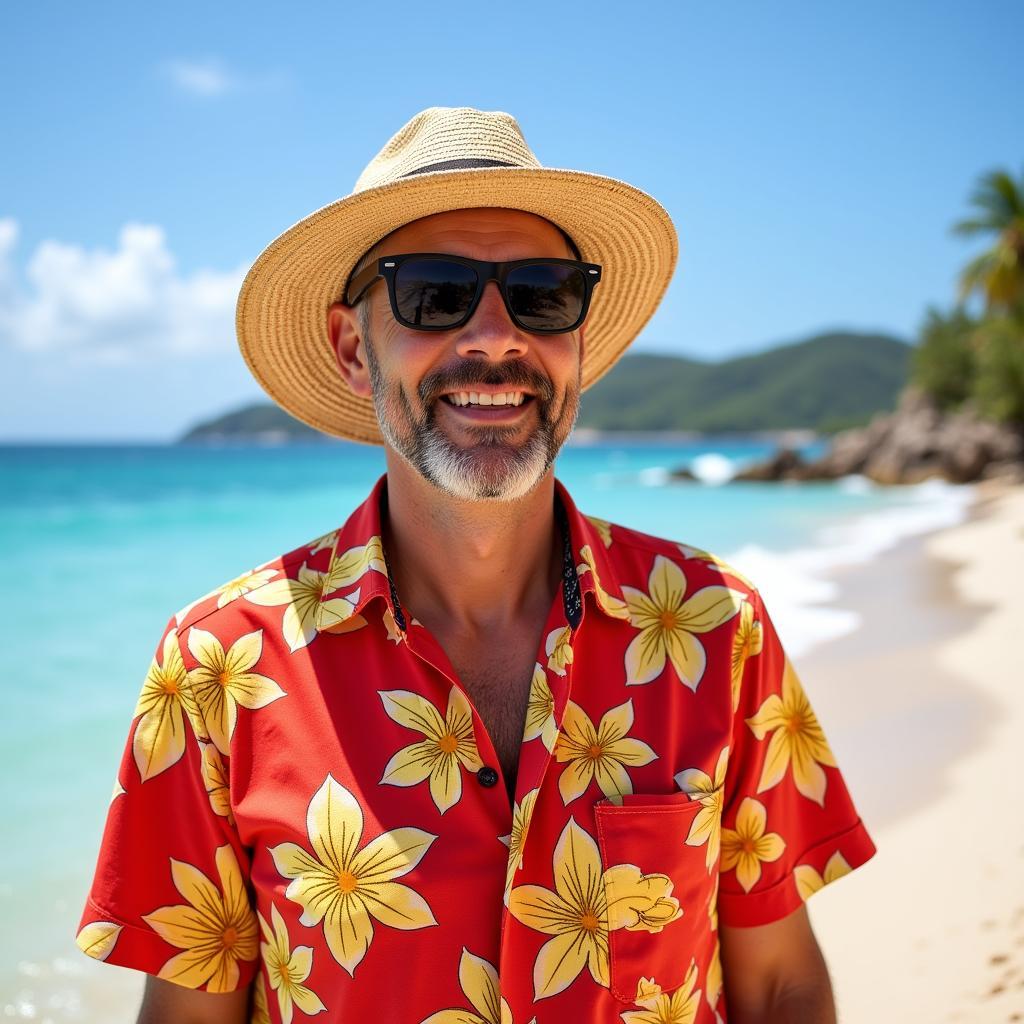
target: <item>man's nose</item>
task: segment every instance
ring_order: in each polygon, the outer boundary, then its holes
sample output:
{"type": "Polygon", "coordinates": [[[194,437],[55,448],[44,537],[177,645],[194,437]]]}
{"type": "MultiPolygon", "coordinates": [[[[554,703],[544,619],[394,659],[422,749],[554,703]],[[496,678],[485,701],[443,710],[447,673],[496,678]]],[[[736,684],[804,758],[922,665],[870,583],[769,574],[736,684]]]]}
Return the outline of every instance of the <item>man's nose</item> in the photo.
{"type": "Polygon", "coordinates": [[[466,357],[482,357],[497,361],[524,356],[529,348],[528,335],[513,323],[508,314],[496,282],[490,281],[486,285],[478,305],[468,323],[460,330],[456,346],[459,354],[466,357]]]}

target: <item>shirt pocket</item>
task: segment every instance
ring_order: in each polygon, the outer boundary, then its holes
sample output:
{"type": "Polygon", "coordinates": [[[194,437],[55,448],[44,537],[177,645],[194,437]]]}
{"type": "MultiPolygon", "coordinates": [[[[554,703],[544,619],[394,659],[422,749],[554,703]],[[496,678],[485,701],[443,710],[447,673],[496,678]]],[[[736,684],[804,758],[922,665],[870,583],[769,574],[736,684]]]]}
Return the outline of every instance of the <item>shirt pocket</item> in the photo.
{"type": "Polygon", "coordinates": [[[634,1005],[640,977],[654,980],[667,993],[683,984],[692,958],[699,957],[710,942],[721,823],[721,791],[697,794],[698,800],[683,792],[663,795],[624,795],[621,806],[605,801],[595,805],[596,828],[604,872],[606,898],[610,907],[628,905],[631,892],[644,891],[639,876],[667,876],[672,888],[665,894],[666,884],[660,878],[647,887],[650,893],[665,896],[665,901],[642,920],[633,912],[632,924],[614,928],[609,934],[610,986],[612,994],[621,1002],[634,1005]],[[659,928],[658,924],[673,912],[672,901],[676,900],[681,914],[659,928]],[[620,864],[637,870],[611,871],[620,864]]]}

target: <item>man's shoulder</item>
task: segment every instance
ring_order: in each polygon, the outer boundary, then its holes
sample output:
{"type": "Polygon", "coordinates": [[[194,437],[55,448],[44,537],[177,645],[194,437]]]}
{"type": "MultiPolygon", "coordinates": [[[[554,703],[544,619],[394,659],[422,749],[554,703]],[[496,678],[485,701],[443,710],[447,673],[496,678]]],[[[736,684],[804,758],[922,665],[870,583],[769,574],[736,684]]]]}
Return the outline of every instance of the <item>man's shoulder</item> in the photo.
{"type": "Polygon", "coordinates": [[[655,560],[660,557],[673,563],[693,577],[692,582],[701,586],[717,583],[747,592],[747,596],[753,597],[757,588],[750,579],[723,557],[696,545],[659,536],[587,515],[588,520],[597,532],[608,559],[622,582],[630,586],[630,577],[639,569],[645,566],[652,571],[655,560]]]}
{"type": "Polygon", "coordinates": [[[288,552],[236,575],[178,610],[173,617],[178,632],[200,624],[210,625],[210,619],[224,613],[244,599],[254,612],[258,607],[285,604],[301,596],[301,591],[308,588],[311,597],[319,591],[319,582],[328,571],[339,531],[335,530],[302,543],[288,552]]]}

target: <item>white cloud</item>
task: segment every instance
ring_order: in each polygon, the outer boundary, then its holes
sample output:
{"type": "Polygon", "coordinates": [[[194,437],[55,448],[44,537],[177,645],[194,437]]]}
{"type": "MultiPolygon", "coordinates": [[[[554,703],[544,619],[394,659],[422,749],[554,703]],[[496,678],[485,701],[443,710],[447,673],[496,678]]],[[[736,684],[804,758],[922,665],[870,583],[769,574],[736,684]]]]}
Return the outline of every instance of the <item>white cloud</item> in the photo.
{"type": "Polygon", "coordinates": [[[273,92],[289,88],[290,76],[286,73],[269,69],[256,74],[242,73],[229,68],[220,58],[208,57],[203,59],[173,58],[159,64],[159,73],[171,82],[176,89],[191,96],[202,98],[215,98],[229,93],[243,91],[247,93],[273,92]]]}
{"type": "Polygon", "coordinates": [[[160,226],[128,223],[121,229],[116,249],[89,248],[52,240],[41,241],[26,263],[22,285],[15,272],[13,257],[19,226],[10,218],[0,222],[0,343],[33,353],[64,352],[92,361],[130,362],[173,353],[179,355],[220,353],[230,350],[234,341],[234,306],[245,271],[243,266],[230,271],[200,270],[188,275],[180,274],[160,226]]]}
{"type": "Polygon", "coordinates": [[[219,96],[238,87],[239,81],[237,77],[228,72],[222,62],[214,58],[208,58],[204,60],[171,59],[163,63],[162,70],[175,86],[185,92],[196,96],[207,97],[219,96]]]}

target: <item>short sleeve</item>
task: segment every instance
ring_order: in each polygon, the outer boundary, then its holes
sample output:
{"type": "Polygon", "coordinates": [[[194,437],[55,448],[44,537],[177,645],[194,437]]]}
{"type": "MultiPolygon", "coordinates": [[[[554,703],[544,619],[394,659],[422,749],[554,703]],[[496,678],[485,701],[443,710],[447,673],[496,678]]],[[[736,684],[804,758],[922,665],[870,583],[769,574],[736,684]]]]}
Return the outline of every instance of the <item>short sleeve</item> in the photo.
{"type": "Polygon", "coordinates": [[[179,643],[176,620],[170,620],[142,686],[108,812],[96,869],[77,936],[78,947],[91,957],[152,974],[186,987],[222,993],[247,986],[255,973],[258,951],[257,922],[249,892],[249,857],[239,839],[232,814],[228,783],[229,759],[210,738],[193,693],[179,643]]]}
{"type": "Polygon", "coordinates": [[[726,925],[749,926],[769,923],[793,912],[814,892],[867,861],[876,850],[856,810],[826,738],[757,590],[742,612],[736,648],[744,660],[739,672],[723,806],[718,914],[726,925]]]}

